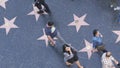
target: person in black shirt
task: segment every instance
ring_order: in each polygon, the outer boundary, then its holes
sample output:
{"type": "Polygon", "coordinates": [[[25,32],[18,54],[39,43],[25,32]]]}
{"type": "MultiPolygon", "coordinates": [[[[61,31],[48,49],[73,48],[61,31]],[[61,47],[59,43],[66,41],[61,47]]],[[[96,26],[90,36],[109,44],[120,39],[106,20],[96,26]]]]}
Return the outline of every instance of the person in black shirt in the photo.
{"type": "Polygon", "coordinates": [[[67,66],[69,67],[74,63],[76,63],[78,67],[79,68],[85,68],[80,64],[79,60],[76,49],[71,46],[72,45],[64,44],[63,47],[64,60],[67,66]]]}
{"type": "Polygon", "coordinates": [[[44,13],[44,11],[42,9],[42,4],[45,8],[45,11],[50,14],[51,12],[48,6],[45,2],[45,0],[34,0],[35,4],[35,6],[39,9],[38,13],[44,13]]]}

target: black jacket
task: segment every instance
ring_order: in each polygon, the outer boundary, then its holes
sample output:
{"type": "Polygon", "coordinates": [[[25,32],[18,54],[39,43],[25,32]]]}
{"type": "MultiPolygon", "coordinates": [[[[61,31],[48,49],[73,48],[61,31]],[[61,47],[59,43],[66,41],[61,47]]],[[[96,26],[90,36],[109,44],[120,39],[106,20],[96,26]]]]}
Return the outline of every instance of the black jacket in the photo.
{"type": "Polygon", "coordinates": [[[34,2],[44,3],[46,1],[44,0],[34,0],[34,2]]]}

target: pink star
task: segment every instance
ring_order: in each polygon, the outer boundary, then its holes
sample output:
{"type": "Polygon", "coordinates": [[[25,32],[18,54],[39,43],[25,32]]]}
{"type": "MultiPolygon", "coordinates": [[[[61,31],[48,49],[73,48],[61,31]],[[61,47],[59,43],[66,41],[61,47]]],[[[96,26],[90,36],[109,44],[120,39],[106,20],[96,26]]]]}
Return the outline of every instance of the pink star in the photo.
{"type": "MultiPolygon", "coordinates": [[[[36,40],[44,40],[47,48],[48,45],[48,41],[49,41],[46,34],[45,33],[45,29],[43,29],[43,36],[42,36],[36,40]]],[[[58,38],[53,38],[56,40],[58,38]]]]}
{"type": "Polygon", "coordinates": [[[87,52],[88,56],[88,59],[90,59],[92,55],[93,45],[86,40],[84,40],[85,42],[86,47],[80,50],[79,52],[87,52]]]}
{"type": "Polygon", "coordinates": [[[0,0],[0,6],[6,9],[5,3],[9,0],[0,0]]]}
{"type": "Polygon", "coordinates": [[[5,28],[6,30],[6,36],[8,34],[11,28],[20,28],[14,24],[14,23],[16,19],[16,17],[12,18],[14,19],[9,20],[5,18],[4,17],[5,24],[1,25],[0,28],[1,30],[1,28],[5,28]]]}
{"type": "Polygon", "coordinates": [[[88,26],[89,24],[84,21],[86,16],[86,14],[79,18],[79,17],[74,14],[73,13],[74,19],[75,20],[71,23],[67,25],[70,26],[75,26],[76,28],[77,33],[78,32],[81,26],[88,26]]]}
{"type": "MultiPolygon", "coordinates": [[[[40,14],[36,13],[40,10],[35,6],[34,5],[33,3],[33,11],[27,14],[30,15],[35,15],[36,22],[37,20],[38,22],[38,20],[40,16],[40,14]]],[[[47,14],[44,10],[44,13],[42,14],[47,14]]],[[[43,5],[42,8],[44,8],[43,5]]]]}
{"type": "Polygon", "coordinates": [[[112,32],[118,35],[117,41],[116,39],[116,43],[120,42],[120,31],[114,31],[112,32]]]}

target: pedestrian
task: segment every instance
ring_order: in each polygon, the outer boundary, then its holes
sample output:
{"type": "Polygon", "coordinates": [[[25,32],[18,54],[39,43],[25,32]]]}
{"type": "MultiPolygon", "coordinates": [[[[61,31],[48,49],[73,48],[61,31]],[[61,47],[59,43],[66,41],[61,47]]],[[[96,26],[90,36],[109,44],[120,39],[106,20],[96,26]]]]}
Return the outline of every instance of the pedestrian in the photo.
{"type": "Polygon", "coordinates": [[[120,10],[120,6],[118,6],[119,1],[117,0],[111,0],[111,5],[109,6],[115,10],[113,11],[120,10]]]}
{"type": "Polygon", "coordinates": [[[48,22],[45,28],[45,32],[49,41],[52,46],[55,46],[55,42],[54,40],[55,36],[58,40],[60,40],[61,43],[65,44],[66,42],[61,36],[59,32],[56,28],[53,22],[48,22]]]}
{"type": "Polygon", "coordinates": [[[115,63],[116,65],[120,67],[120,63],[112,56],[111,52],[105,52],[107,53],[103,53],[102,58],[101,56],[102,68],[116,68],[114,64],[115,63]],[[113,62],[114,62],[114,63],[113,63],[113,62]]]}
{"type": "Polygon", "coordinates": [[[108,51],[106,50],[102,40],[102,37],[99,31],[97,30],[99,29],[95,29],[94,31],[93,29],[93,47],[94,49],[92,50],[97,50],[99,52],[103,52],[103,53],[108,51]]]}
{"type": "Polygon", "coordinates": [[[117,0],[110,0],[110,7],[112,8],[113,6],[113,8],[117,7],[117,0]]]}
{"type": "Polygon", "coordinates": [[[77,52],[74,48],[67,44],[64,44],[63,47],[64,60],[67,66],[69,67],[74,63],[76,63],[78,67],[78,68],[82,68],[84,67],[80,64],[79,59],[77,53],[77,52]]]}
{"type": "Polygon", "coordinates": [[[39,9],[38,13],[41,14],[45,12],[43,11],[45,11],[50,14],[51,14],[51,12],[48,6],[45,1],[46,0],[34,0],[35,4],[35,6],[39,9]],[[42,5],[45,7],[45,10],[43,10],[42,5]]]}

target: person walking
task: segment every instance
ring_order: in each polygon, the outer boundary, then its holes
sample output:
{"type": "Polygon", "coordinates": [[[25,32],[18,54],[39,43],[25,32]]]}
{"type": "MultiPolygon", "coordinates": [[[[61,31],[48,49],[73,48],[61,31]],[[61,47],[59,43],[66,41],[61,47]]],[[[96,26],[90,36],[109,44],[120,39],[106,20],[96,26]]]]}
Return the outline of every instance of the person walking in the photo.
{"type": "Polygon", "coordinates": [[[76,49],[75,49],[71,46],[67,44],[64,44],[63,47],[64,60],[67,66],[69,67],[74,63],[76,63],[78,67],[78,68],[82,68],[84,67],[80,64],[79,60],[76,49]]]}
{"type": "Polygon", "coordinates": [[[39,9],[38,13],[41,14],[45,12],[43,11],[45,11],[50,14],[51,14],[51,12],[48,6],[45,1],[46,0],[34,0],[35,4],[35,6],[39,9]],[[42,5],[45,7],[45,10],[43,10],[42,5]]]}
{"type": "Polygon", "coordinates": [[[54,38],[56,37],[61,43],[65,44],[66,42],[61,36],[59,32],[54,25],[54,23],[49,21],[46,26],[45,28],[45,32],[49,41],[52,46],[55,46],[55,43],[54,38]]]}
{"type": "Polygon", "coordinates": [[[92,38],[93,42],[93,47],[94,49],[92,50],[96,50],[101,53],[101,52],[104,53],[108,51],[105,49],[105,45],[103,44],[102,37],[98,29],[94,29],[96,30],[93,30],[93,40],[92,38]]]}

